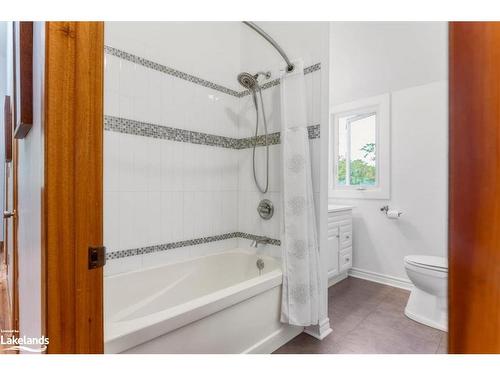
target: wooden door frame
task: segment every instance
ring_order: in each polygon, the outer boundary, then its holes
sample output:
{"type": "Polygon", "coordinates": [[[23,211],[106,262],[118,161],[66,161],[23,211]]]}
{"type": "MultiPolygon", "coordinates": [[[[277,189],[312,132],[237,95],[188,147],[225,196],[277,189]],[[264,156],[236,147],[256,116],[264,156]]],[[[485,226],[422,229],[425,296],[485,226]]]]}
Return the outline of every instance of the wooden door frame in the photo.
{"type": "Polygon", "coordinates": [[[101,246],[103,242],[103,110],[104,22],[45,22],[45,93],[43,134],[44,138],[44,187],[42,201],[42,278],[44,333],[49,339],[48,353],[103,353],[104,347],[103,330],[103,268],[88,269],[88,246],[101,246]]]}
{"type": "Polygon", "coordinates": [[[451,22],[449,28],[449,117],[450,121],[449,188],[449,353],[500,353],[500,22],[451,22]]]}

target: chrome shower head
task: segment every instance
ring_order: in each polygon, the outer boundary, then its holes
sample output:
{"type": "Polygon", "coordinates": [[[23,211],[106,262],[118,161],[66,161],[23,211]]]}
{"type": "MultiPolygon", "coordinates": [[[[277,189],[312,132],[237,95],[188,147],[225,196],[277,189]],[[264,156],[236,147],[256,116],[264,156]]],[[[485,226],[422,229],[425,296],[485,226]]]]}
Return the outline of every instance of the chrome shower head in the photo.
{"type": "Polygon", "coordinates": [[[241,72],[237,77],[238,82],[244,87],[247,89],[252,90],[256,90],[254,89],[258,88],[257,76],[255,76],[251,74],[246,72],[241,72]]]}

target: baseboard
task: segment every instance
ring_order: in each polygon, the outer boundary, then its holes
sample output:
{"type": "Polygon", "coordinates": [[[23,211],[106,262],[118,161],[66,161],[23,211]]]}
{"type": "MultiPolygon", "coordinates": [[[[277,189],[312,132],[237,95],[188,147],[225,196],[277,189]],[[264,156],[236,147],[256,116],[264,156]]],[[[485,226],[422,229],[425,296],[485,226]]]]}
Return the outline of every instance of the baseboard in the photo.
{"type": "Polygon", "coordinates": [[[336,275],[332,276],[329,275],[328,280],[328,288],[347,278],[348,276],[348,275],[347,271],[336,275]]]}
{"type": "Polygon", "coordinates": [[[274,332],[270,335],[251,347],[244,351],[242,354],[270,354],[304,331],[304,327],[285,325],[280,329],[274,332]]]}
{"type": "Polygon", "coordinates": [[[377,273],[370,271],[364,270],[357,268],[351,268],[348,272],[349,276],[366,280],[378,283],[383,284],[402,289],[411,290],[413,284],[409,280],[405,279],[377,273]]]}

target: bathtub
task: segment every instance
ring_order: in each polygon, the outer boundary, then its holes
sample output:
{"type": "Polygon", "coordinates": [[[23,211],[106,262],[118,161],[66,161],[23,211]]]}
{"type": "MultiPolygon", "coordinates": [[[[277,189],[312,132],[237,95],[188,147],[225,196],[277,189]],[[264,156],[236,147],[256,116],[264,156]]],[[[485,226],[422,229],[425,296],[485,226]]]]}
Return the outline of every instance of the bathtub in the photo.
{"type": "Polygon", "coordinates": [[[260,275],[256,264],[257,254],[240,249],[231,251],[161,266],[105,277],[105,353],[270,353],[300,333],[304,328],[282,324],[279,320],[280,310],[282,274],[279,262],[271,257],[259,256],[264,262],[264,268],[260,275]]]}

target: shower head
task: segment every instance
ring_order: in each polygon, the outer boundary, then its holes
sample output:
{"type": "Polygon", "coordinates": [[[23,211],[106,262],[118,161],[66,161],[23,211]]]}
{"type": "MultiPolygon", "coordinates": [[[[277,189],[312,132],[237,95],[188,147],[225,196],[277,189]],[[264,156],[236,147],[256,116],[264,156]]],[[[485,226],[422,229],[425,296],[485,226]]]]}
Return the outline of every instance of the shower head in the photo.
{"type": "Polygon", "coordinates": [[[246,72],[241,72],[237,77],[237,79],[240,84],[247,89],[251,90],[255,90],[258,86],[257,76],[255,76],[251,74],[246,72]]]}

